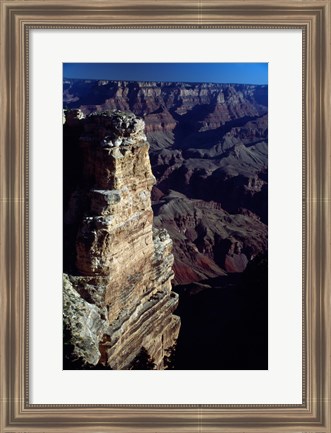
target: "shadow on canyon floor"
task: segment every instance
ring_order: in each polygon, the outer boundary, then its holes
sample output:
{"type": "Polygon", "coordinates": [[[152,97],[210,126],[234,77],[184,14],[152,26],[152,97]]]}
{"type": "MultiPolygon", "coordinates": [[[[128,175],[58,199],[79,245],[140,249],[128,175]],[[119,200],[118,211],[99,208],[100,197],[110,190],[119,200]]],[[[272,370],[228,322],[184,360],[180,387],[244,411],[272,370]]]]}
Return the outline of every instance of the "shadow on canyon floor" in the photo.
{"type": "Polygon", "coordinates": [[[192,284],[184,286],[177,286],[173,289],[180,294],[179,307],[175,313],[181,317],[182,324],[172,368],[184,370],[268,370],[268,287],[267,258],[252,261],[243,274],[234,274],[205,281],[201,284],[192,284]]]}

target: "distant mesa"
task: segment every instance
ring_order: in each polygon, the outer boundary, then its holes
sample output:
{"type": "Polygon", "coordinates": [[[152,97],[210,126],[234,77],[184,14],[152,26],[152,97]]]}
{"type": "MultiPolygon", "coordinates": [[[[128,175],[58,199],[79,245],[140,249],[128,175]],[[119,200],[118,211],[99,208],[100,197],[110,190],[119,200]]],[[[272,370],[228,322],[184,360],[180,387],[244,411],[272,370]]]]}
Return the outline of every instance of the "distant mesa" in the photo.
{"type": "MultiPolygon", "coordinates": [[[[268,193],[268,86],[231,84],[116,81],[105,80],[101,86],[98,80],[66,80],[64,84],[64,106],[71,110],[80,110],[86,116],[110,112],[132,112],[145,121],[145,133],[150,144],[149,152],[153,173],[157,180],[152,191],[154,218],[156,226],[166,228],[173,239],[175,263],[175,284],[183,284],[198,281],[243,268],[243,263],[234,263],[230,253],[225,265],[226,249],[225,240],[242,245],[242,253],[249,259],[267,250],[268,193]],[[182,195],[175,198],[173,191],[182,195]],[[201,215],[193,219],[191,215],[201,215]]],[[[120,147],[130,143],[130,139],[118,136],[116,131],[110,131],[108,135],[102,134],[99,145],[107,147],[120,147]]]]}

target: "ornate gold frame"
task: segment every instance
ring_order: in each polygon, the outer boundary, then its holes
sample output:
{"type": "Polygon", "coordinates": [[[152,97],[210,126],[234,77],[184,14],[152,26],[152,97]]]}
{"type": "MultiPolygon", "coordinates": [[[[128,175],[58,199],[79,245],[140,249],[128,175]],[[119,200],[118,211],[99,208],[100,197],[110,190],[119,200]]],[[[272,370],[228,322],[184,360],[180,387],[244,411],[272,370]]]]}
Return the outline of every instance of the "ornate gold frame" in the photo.
{"type": "Polygon", "coordinates": [[[1,391],[0,432],[7,432],[152,432],[283,432],[331,432],[330,293],[331,273],[330,261],[331,233],[329,226],[331,210],[330,205],[331,136],[329,124],[331,116],[330,103],[331,86],[330,45],[331,0],[200,0],[196,2],[181,0],[99,0],[92,4],[87,0],[0,0],[1,6],[1,131],[0,237],[1,253],[1,312],[0,321],[1,353],[0,357],[1,391]],[[29,28],[143,28],[301,28],[304,36],[303,92],[304,146],[304,245],[304,343],[303,400],[301,405],[126,405],[105,406],[91,405],[30,405],[28,401],[28,372],[27,368],[28,334],[27,330],[28,282],[28,105],[29,92],[27,77],[29,28]]]}

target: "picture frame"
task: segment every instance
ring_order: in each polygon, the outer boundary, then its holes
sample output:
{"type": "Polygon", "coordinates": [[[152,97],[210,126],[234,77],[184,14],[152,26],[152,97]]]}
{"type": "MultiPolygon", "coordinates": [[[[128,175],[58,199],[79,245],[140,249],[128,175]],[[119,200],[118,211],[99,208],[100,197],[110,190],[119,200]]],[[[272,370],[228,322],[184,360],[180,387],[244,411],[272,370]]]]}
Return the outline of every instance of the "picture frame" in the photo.
{"type": "Polygon", "coordinates": [[[331,87],[330,40],[331,5],[329,0],[282,0],[276,3],[271,0],[210,0],[197,2],[162,0],[158,2],[127,0],[120,3],[115,0],[101,0],[91,5],[83,0],[72,1],[34,0],[19,1],[3,0],[1,4],[1,196],[1,324],[0,328],[1,346],[0,368],[1,376],[1,433],[30,431],[39,432],[99,431],[112,432],[257,432],[331,432],[330,297],[330,211],[330,155],[330,93],[331,87]],[[191,405],[138,405],[35,405],[29,403],[29,374],[28,370],[29,340],[27,321],[29,310],[29,243],[29,187],[28,183],[29,165],[29,89],[27,77],[29,53],[29,31],[35,28],[75,29],[120,28],[150,28],[231,29],[303,29],[303,146],[304,157],[303,202],[304,215],[303,228],[304,245],[303,306],[304,311],[303,332],[303,396],[301,405],[191,405]]]}

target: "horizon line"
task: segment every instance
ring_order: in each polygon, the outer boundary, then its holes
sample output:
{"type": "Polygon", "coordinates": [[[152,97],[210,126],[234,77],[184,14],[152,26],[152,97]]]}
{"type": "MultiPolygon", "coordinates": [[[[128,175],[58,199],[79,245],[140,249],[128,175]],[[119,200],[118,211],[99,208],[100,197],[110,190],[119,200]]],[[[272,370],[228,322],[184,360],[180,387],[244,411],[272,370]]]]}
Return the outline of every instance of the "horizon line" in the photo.
{"type": "Polygon", "coordinates": [[[67,77],[63,77],[63,81],[66,80],[74,80],[97,81],[107,81],[114,82],[118,81],[127,82],[139,82],[150,83],[154,82],[159,83],[170,83],[193,84],[215,84],[238,85],[261,86],[268,86],[268,83],[254,83],[232,82],[217,82],[209,81],[211,82],[203,81],[174,81],[152,80],[134,80],[120,79],[98,78],[80,78],[82,77],[77,78],[77,77],[73,78],[67,77]]]}

